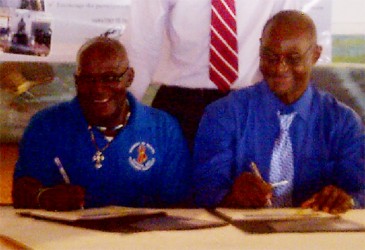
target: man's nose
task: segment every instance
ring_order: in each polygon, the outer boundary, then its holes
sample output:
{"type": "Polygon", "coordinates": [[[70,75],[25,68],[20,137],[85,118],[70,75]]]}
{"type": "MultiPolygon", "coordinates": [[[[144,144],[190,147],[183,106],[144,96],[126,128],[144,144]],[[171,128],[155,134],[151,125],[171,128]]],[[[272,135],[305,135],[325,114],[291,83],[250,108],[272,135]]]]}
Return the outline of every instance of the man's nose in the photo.
{"type": "Polygon", "coordinates": [[[91,87],[94,90],[92,91],[98,92],[102,92],[106,90],[106,84],[100,80],[96,80],[92,82],[91,87]]]}
{"type": "Polygon", "coordinates": [[[287,59],[285,55],[279,55],[276,62],[275,63],[275,67],[278,72],[285,72],[289,69],[289,65],[287,61],[287,59]]]}

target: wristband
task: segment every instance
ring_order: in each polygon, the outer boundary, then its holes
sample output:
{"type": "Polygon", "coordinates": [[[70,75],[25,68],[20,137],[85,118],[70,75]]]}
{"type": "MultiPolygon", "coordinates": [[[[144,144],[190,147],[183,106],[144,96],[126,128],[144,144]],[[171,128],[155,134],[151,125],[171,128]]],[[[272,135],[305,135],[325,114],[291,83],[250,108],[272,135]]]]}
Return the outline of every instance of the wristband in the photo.
{"type": "Polygon", "coordinates": [[[40,198],[43,193],[48,190],[52,188],[40,188],[38,192],[36,200],[37,200],[38,207],[41,208],[40,202],[40,198]]]}

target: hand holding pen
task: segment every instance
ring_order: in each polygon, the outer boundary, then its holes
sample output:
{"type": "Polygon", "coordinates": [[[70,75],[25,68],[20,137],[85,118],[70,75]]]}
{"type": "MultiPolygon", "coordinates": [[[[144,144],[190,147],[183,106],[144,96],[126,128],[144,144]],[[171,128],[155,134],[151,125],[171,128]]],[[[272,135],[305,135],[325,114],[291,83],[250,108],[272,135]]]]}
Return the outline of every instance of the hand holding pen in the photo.
{"type": "MultiPolygon", "coordinates": [[[[257,166],[254,162],[251,162],[250,165],[251,170],[253,174],[261,180],[264,181],[259,170],[257,166]]],[[[269,207],[273,206],[272,205],[271,199],[272,193],[270,192],[271,193],[267,195],[266,199],[266,203],[265,205],[269,207]]],[[[273,187],[272,184],[271,187],[273,187]]]]}
{"type": "Polygon", "coordinates": [[[248,172],[244,172],[237,177],[234,181],[231,191],[224,199],[220,205],[225,206],[231,207],[248,208],[258,208],[265,207],[272,194],[272,186],[268,183],[263,180],[260,173],[257,168],[252,170],[255,173],[248,172]]]}
{"type": "MultiPolygon", "coordinates": [[[[250,167],[253,173],[254,174],[258,177],[263,180],[263,179],[259,170],[257,166],[254,162],[251,162],[250,167]]],[[[287,185],[289,183],[288,180],[284,180],[274,183],[269,184],[274,188],[279,187],[285,185],[287,185]]]]}
{"type": "MultiPolygon", "coordinates": [[[[251,170],[254,175],[258,177],[262,180],[264,180],[263,179],[259,170],[257,166],[254,162],[251,162],[250,165],[251,170]]],[[[270,183],[271,187],[274,188],[279,187],[285,185],[287,185],[289,183],[288,180],[282,180],[282,181],[274,183],[270,183]]],[[[272,206],[271,198],[271,194],[270,197],[268,197],[266,206],[272,206]]]]}
{"type": "Polygon", "coordinates": [[[68,175],[59,158],[55,157],[54,161],[62,178],[63,178],[64,184],[60,184],[49,188],[45,188],[39,193],[38,198],[38,202],[41,208],[48,210],[57,211],[66,211],[79,209],[83,207],[84,202],[85,192],[83,188],[79,186],[73,185],[71,184],[70,179],[68,175]]]}

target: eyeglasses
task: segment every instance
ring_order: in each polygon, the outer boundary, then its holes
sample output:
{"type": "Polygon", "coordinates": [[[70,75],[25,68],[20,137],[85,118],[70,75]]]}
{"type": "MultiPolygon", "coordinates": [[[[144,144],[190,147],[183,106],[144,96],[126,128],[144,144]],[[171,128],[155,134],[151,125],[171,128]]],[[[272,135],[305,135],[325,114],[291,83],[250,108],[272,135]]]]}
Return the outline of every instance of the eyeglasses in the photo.
{"type": "Polygon", "coordinates": [[[297,53],[285,55],[283,53],[282,55],[271,53],[268,49],[262,48],[261,49],[260,56],[263,61],[270,64],[277,64],[281,62],[283,60],[287,66],[293,66],[293,67],[302,65],[303,61],[307,54],[311,49],[314,45],[313,44],[308,47],[304,53],[300,54],[297,53]]]}
{"type": "Polygon", "coordinates": [[[118,75],[80,75],[74,74],[75,82],[78,87],[87,87],[91,85],[89,84],[95,84],[97,83],[102,85],[103,86],[111,88],[118,88],[123,79],[124,76],[129,69],[129,67],[127,67],[125,71],[122,74],[118,75]]]}

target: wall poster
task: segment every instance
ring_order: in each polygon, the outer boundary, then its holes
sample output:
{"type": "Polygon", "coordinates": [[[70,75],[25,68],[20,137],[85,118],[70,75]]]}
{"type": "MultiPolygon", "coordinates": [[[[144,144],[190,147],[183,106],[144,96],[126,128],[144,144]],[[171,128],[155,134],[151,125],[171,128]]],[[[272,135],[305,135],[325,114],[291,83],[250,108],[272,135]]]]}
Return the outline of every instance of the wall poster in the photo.
{"type": "Polygon", "coordinates": [[[125,29],[128,17],[130,0],[36,0],[0,0],[0,132],[0,142],[18,142],[25,127],[34,113],[43,108],[58,102],[71,99],[75,94],[73,75],[76,52],[83,43],[90,38],[101,35],[108,35],[115,38],[119,38],[125,29]]]}
{"type": "MultiPolygon", "coordinates": [[[[0,142],[18,142],[30,118],[34,113],[43,108],[61,101],[70,100],[75,94],[73,75],[75,58],[78,48],[88,39],[95,36],[107,34],[118,39],[122,34],[127,24],[129,16],[129,6],[132,0],[4,0],[0,0],[0,136],[0,142]]],[[[330,17],[331,0],[299,0],[303,10],[313,17],[319,28],[319,41],[325,47],[321,62],[331,62],[330,17]]]]}

